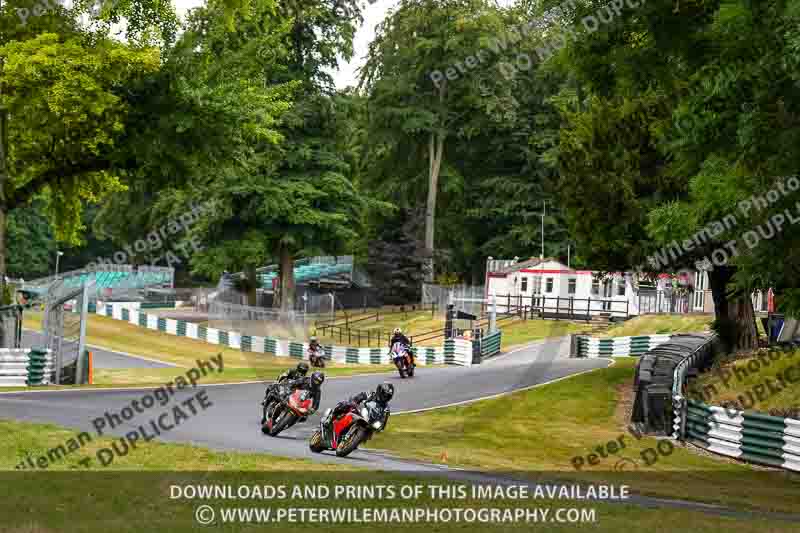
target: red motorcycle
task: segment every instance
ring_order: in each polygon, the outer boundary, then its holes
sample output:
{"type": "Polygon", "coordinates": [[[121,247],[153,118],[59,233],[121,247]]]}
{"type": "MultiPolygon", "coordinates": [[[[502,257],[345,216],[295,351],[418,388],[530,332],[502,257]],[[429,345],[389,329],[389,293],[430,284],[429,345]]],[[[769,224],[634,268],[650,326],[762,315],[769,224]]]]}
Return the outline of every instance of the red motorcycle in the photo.
{"type": "Polygon", "coordinates": [[[375,432],[382,431],[384,424],[384,413],[374,402],[367,402],[361,406],[351,406],[349,410],[335,420],[329,420],[332,409],[328,409],[320,423],[320,427],[311,437],[309,443],[310,450],[315,453],[320,453],[325,450],[334,450],[338,457],[345,457],[358,448],[360,444],[369,440],[375,432]]]}
{"type": "Polygon", "coordinates": [[[301,419],[308,416],[313,403],[310,391],[301,389],[298,389],[290,393],[286,390],[288,387],[282,390],[281,396],[282,400],[274,402],[267,407],[266,422],[262,428],[262,432],[271,436],[276,436],[283,431],[291,427],[301,419]]]}

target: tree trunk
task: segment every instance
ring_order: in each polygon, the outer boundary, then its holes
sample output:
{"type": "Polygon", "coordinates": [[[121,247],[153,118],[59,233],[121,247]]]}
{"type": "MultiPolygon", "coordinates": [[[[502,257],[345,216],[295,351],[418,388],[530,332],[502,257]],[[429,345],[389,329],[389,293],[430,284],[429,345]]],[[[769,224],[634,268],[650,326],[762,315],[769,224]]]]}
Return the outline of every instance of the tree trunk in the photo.
{"type": "Polygon", "coordinates": [[[290,311],[294,310],[295,296],[295,287],[294,278],[293,259],[292,255],[287,245],[281,243],[280,248],[280,280],[279,284],[280,288],[280,307],[281,311],[290,311]]]}
{"type": "Polygon", "coordinates": [[[429,143],[429,187],[426,208],[425,233],[425,247],[427,255],[427,266],[425,274],[425,282],[433,282],[434,274],[434,261],[433,256],[435,248],[435,218],[438,187],[438,182],[441,166],[443,151],[444,135],[440,133],[431,133],[429,143]]]}
{"type": "MultiPolygon", "coordinates": [[[[425,269],[424,281],[430,283],[434,281],[435,221],[436,205],[438,189],[438,181],[442,163],[445,134],[443,130],[429,134],[429,187],[426,208],[425,231],[425,247],[427,255],[425,269]]],[[[442,84],[439,90],[439,97],[440,105],[444,103],[446,91],[446,84],[442,84]]]]}
{"type": "Polygon", "coordinates": [[[733,352],[754,349],[758,346],[754,311],[749,294],[745,291],[729,292],[728,285],[735,271],[732,267],[724,266],[715,266],[708,274],[715,311],[715,329],[719,334],[726,351],[733,352]]]}
{"type": "Polygon", "coordinates": [[[256,270],[255,266],[248,266],[246,269],[248,293],[248,305],[254,307],[258,305],[257,298],[257,293],[258,283],[256,270]]]}

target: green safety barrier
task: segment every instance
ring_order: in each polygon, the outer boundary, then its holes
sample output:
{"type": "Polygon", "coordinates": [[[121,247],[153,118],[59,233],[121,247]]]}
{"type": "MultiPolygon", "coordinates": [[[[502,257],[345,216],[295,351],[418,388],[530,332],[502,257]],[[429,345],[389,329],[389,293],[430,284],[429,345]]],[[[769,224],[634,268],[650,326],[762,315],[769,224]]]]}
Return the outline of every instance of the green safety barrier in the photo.
{"type": "Polygon", "coordinates": [[[241,350],[244,351],[249,352],[253,352],[252,337],[248,335],[242,335],[241,340],[241,350]]]}
{"type": "Polygon", "coordinates": [[[28,377],[26,384],[30,386],[41,385],[48,381],[46,376],[47,358],[48,354],[45,350],[37,349],[32,349],[29,353],[29,362],[27,367],[28,377]]]}
{"type": "Polygon", "coordinates": [[[303,344],[294,342],[289,342],[289,354],[291,357],[298,358],[302,359],[304,355],[303,344]]]}

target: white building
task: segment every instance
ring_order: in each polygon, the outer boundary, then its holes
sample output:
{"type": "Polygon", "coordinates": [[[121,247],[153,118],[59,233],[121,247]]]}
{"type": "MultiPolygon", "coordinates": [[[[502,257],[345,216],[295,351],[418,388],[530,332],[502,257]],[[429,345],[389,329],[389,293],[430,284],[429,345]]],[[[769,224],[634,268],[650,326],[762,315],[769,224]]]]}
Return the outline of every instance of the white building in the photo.
{"type": "Polygon", "coordinates": [[[566,314],[582,317],[608,312],[613,316],[624,317],[639,314],[637,296],[631,274],[620,273],[610,274],[601,279],[596,271],[571,269],[557,260],[550,258],[541,259],[533,258],[525,261],[509,263],[505,260],[500,268],[489,259],[486,277],[486,296],[489,301],[495,296],[500,313],[522,307],[537,309],[545,315],[566,314]]]}
{"type": "MultiPolygon", "coordinates": [[[[487,303],[495,298],[499,312],[513,312],[523,307],[546,316],[567,315],[582,318],[605,313],[617,318],[653,313],[714,313],[714,306],[706,272],[688,272],[681,275],[659,274],[655,282],[648,284],[632,273],[603,273],[596,271],[571,269],[554,258],[532,258],[524,261],[512,260],[495,260],[489,257],[485,282],[487,303]]],[[[752,296],[755,312],[765,312],[773,308],[771,292],[755,291],[752,296]]]]}

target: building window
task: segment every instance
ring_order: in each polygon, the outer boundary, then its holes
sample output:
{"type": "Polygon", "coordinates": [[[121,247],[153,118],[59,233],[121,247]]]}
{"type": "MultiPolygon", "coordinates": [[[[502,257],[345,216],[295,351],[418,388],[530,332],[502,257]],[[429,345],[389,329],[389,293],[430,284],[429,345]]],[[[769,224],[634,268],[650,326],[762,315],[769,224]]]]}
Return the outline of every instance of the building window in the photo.
{"type": "Polygon", "coordinates": [[[625,286],[625,278],[617,280],[617,292],[618,296],[625,296],[626,289],[625,286]]]}
{"type": "Polygon", "coordinates": [[[540,294],[541,292],[541,277],[537,276],[533,278],[533,293],[536,294],[540,294]]]}
{"type": "Polygon", "coordinates": [[[523,277],[521,283],[521,292],[527,292],[528,286],[528,279],[527,277],[523,277]]]}
{"type": "Polygon", "coordinates": [[[546,278],[546,291],[544,292],[551,293],[553,290],[553,278],[546,278]]]}
{"type": "Polygon", "coordinates": [[[598,279],[594,279],[592,283],[592,287],[591,292],[592,295],[599,295],[600,293],[600,284],[598,279]]]}
{"type": "Polygon", "coordinates": [[[570,278],[568,281],[568,294],[575,294],[576,292],[576,278],[570,278]]]}

